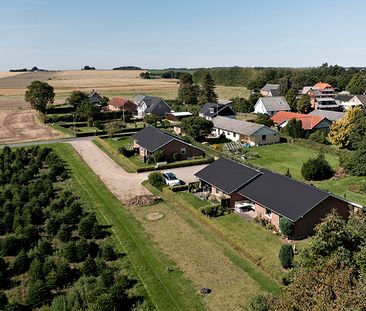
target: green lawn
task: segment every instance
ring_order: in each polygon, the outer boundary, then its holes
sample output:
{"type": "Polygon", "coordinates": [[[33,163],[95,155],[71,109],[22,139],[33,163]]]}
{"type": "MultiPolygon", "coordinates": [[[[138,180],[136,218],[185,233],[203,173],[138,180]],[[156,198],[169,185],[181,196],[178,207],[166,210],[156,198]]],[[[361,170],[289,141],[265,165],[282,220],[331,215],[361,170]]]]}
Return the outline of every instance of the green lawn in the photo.
{"type": "MultiPolygon", "coordinates": [[[[282,174],[286,173],[287,169],[289,169],[292,176],[297,179],[303,180],[301,173],[302,164],[309,159],[317,155],[318,151],[293,144],[287,143],[283,143],[281,144],[276,144],[250,148],[251,153],[252,152],[258,153],[260,157],[258,159],[250,160],[249,162],[282,174]]],[[[325,154],[326,159],[334,169],[338,166],[338,157],[330,154],[325,154]]]]}
{"type": "Polygon", "coordinates": [[[210,204],[209,202],[205,201],[190,193],[186,191],[183,191],[175,193],[184,200],[186,201],[192,206],[196,209],[198,209],[204,206],[206,206],[210,204]]]}
{"type": "Polygon", "coordinates": [[[165,267],[172,266],[176,266],[174,262],[161,252],[146,233],[141,225],[136,219],[111,193],[100,180],[80,158],[71,146],[66,144],[51,145],[57,153],[65,160],[70,169],[75,185],[75,192],[79,194],[83,200],[89,203],[89,207],[97,213],[101,221],[106,224],[112,225],[112,229],[116,246],[119,250],[126,253],[130,260],[135,271],[148,293],[151,300],[155,305],[158,310],[203,310],[202,300],[197,291],[178,269],[168,273],[165,267]]]}

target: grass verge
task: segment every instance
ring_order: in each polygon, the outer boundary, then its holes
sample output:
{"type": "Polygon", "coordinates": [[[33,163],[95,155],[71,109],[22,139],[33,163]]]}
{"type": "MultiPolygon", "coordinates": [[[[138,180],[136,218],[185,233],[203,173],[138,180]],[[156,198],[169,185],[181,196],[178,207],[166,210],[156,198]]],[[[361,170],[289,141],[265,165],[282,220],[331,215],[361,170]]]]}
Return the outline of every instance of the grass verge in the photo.
{"type": "Polygon", "coordinates": [[[183,276],[182,272],[176,269],[172,272],[166,272],[166,267],[176,265],[156,248],[156,245],[151,240],[135,217],[125,208],[121,204],[105,186],[102,182],[80,158],[70,145],[66,144],[56,144],[52,146],[57,153],[61,156],[68,165],[72,173],[72,177],[75,183],[75,191],[88,202],[90,206],[97,214],[103,223],[111,225],[114,236],[117,249],[126,253],[130,260],[136,273],[147,291],[151,300],[158,310],[203,310],[202,298],[194,290],[191,283],[183,276]]]}

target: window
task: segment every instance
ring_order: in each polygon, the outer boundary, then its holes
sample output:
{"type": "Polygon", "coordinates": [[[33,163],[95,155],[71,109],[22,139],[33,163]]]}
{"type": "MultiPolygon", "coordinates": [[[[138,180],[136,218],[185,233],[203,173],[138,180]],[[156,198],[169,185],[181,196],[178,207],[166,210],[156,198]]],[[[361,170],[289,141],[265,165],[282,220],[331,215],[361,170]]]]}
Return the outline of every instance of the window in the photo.
{"type": "Polygon", "coordinates": [[[266,140],[266,135],[262,135],[262,140],[266,140]]]}
{"type": "Polygon", "coordinates": [[[269,218],[271,218],[272,213],[271,210],[267,209],[265,209],[265,216],[269,218]]]}
{"type": "Polygon", "coordinates": [[[186,148],[181,148],[180,153],[182,155],[186,155],[186,148]]]}

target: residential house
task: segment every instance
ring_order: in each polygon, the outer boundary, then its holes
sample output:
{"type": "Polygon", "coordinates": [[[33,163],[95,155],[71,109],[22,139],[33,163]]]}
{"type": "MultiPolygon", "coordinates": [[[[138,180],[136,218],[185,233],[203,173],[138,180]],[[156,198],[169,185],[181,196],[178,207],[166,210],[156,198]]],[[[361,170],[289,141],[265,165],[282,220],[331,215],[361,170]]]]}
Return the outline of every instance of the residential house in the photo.
{"type": "Polygon", "coordinates": [[[302,121],[302,128],[305,133],[305,137],[307,137],[313,132],[317,130],[322,130],[325,134],[329,133],[332,122],[325,117],[321,116],[291,112],[286,112],[282,111],[277,113],[271,118],[277,127],[283,128],[287,125],[289,120],[294,119],[302,121]]]}
{"type": "Polygon", "coordinates": [[[284,96],[278,96],[276,97],[260,97],[254,107],[254,112],[258,114],[266,114],[270,116],[272,116],[279,111],[291,111],[291,109],[288,104],[284,96]]]}
{"type": "Polygon", "coordinates": [[[146,164],[148,158],[152,158],[157,151],[160,151],[162,154],[163,161],[171,162],[177,158],[180,160],[185,160],[190,158],[203,156],[205,155],[204,151],[184,141],[173,135],[151,126],[148,126],[134,134],[132,136],[134,140],[134,147],[138,152],[140,156],[146,164]]]}
{"type": "Polygon", "coordinates": [[[264,125],[255,123],[237,120],[219,116],[213,118],[213,122],[214,126],[212,134],[217,137],[223,135],[227,138],[233,141],[237,141],[243,143],[248,144],[252,146],[277,143],[280,141],[280,134],[276,131],[264,125]]]}
{"type": "Polygon", "coordinates": [[[345,114],[344,112],[327,110],[322,110],[316,109],[309,113],[308,114],[308,115],[324,117],[333,123],[338,120],[342,118],[345,114]]]}
{"type": "Polygon", "coordinates": [[[335,96],[335,100],[337,104],[345,110],[344,106],[347,106],[348,102],[353,98],[353,95],[349,94],[351,93],[347,91],[342,91],[335,96]]]}
{"type": "Polygon", "coordinates": [[[136,104],[132,101],[125,98],[119,97],[114,97],[110,99],[108,103],[108,110],[111,111],[121,111],[130,112],[134,115],[138,114],[137,113],[137,108],[136,104]]]}
{"type": "Polygon", "coordinates": [[[343,108],[346,110],[348,110],[350,108],[357,107],[355,106],[365,107],[366,105],[366,95],[354,95],[348,102],[343,104],[343,108]]]}
{"type": "Polygon", "coordinates": [[[100,101],[102,98],[102,96],[97,92],[93,90],[91,90],[93,91],[88,94],[89,101],[95,105],[100,105],[100,101]]]}
{"type": "Polygon", "coordinates": [[[173,121],[175,122],[180,121],[185,118],[192,116],[192,113],[188,112],[170,112],[166,114],[165,117],[168,120],[173,121]]]}
{"type": "Polygon", "coordinates": [[[236,114],[234,110],[232,109],[231,104],[234,102],[227,100],[218,100],[217,103],[212,103],[208,102],[201,108],[199,112],[199,116],[206,118],[208,120],[213,120],[211,119],[217,116],[224,116],[230,118],[235,118],[236,114]]]}
{"type": "Polygon", "coordinates": [[[139,95],[134,98],[133,102],[137,105],[137,117],[142,118],[149,114],[152,114],[163,117],[167,113],[171,111],[172,110],[168,104],[161,98],[152,96],[139,95]]]}
{"type": "Polygon", "coordinates": [[[301,93],[310,97],[311,105],[313,109],[335,110],[336,111],[340,110],[340,106],[337,103],[335,99],[335,90],[330,84],[322,82],[318,82],[318,83],[311,87],[304,87],[301,93]]]}
{"type": "Polygon", "coordinates": [[[266,96],[274,97],[278,97],[280,94],[280,85],[278,84],[266,84],[260,91],[261,95],[266,96]]]}
{"type": "Polygon", "coordinates": [[[350,212],[350,203],[345,200],[325,191],[282,175],[276,174],[267,170],[257,170],[224,158],[220,158],[195,174],[199,179],[203,188],[211,194],[223,198],[229,198],[229,206],[234,209],[239,206],[244,206],[250,216],[265,219],[279,231],[279,223],[281,218],[286,218],[294,224],[294,232],[292,238],[297,239],[301,239],[313,233],[315,226],[329,213],[333,210],[336,210],[342,218],[347,219],[350,212]]]}

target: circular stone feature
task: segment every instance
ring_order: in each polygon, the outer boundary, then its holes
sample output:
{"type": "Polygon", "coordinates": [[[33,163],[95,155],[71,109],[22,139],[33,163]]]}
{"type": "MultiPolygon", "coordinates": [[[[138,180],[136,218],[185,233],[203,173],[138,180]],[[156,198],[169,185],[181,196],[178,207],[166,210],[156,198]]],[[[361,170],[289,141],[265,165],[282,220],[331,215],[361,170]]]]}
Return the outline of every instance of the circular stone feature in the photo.
{"type": "Polygon", "coordinates": [[[164,216],[163,214],[156,212],[152,212],[154,213],[150,213],[145,216],[147,220],[154,221],[162,219],[164,216]]]}

